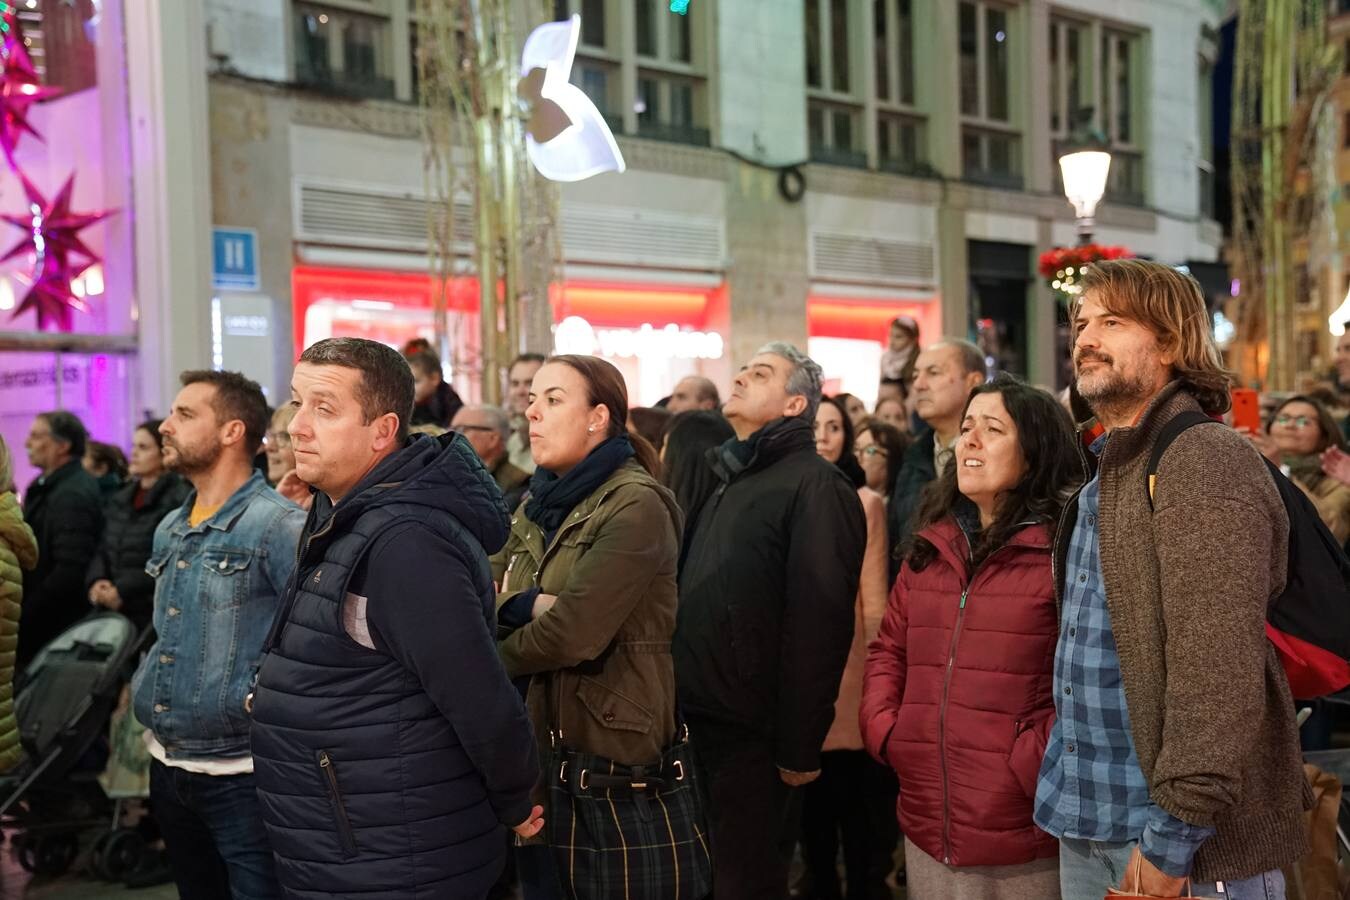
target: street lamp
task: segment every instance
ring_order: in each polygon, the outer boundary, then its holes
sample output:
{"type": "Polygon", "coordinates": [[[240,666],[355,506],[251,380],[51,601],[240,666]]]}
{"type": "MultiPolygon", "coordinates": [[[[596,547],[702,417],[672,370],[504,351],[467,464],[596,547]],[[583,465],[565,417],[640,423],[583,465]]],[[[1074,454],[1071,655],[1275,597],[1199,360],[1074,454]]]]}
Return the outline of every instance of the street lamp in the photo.
{"type": "Polygon", "coordinates": [[[1063,151],[1058,160],[1060,167],[1065,195],[1074,208],[1076,213],[1079,244],[1084,245],[1091,242],[1096,209],[1104,194],[1112,157],[1103,136],[1082,131],[1063,151]]]}

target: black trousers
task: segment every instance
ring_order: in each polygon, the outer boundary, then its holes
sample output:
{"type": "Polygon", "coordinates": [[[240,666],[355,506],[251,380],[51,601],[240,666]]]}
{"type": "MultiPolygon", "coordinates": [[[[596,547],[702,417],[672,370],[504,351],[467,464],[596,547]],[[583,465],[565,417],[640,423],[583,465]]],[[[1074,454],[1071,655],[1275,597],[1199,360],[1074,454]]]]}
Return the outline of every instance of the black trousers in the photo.
{"type": "Polygon", "coordinates": [[[789,865],[800,821],[801,790],[788,787],[782,780],[768,744],[719,732],[716,727],[689,721],[691,741],[705,798],[705,810],[711,835],[714,875],[714,900],[783,900],[787,895],[789,865]]]}
{"type": "Polygon", "coordinates": [[[842,750],[822,753],[822,776],[804,788],[802,839],[803,858],[814,900],[878,900],[892,895],[884,880],[892,868],[899,830],[896,815],[897,781],[892,770],[877,763],[864,751],[842,750]],[[847,893],[841,890],[836,862],[842,837],[847,893]]]}

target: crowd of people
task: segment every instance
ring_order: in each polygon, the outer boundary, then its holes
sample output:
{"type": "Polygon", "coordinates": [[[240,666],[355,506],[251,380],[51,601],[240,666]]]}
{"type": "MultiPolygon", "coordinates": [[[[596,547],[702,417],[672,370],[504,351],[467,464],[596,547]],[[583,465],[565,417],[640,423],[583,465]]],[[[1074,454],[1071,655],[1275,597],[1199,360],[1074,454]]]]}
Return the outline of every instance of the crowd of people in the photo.
{"type": "MultiPolygon", "coordinates": [[[[1249,435],[1215,422],[1161,438],[1179,417],[1227,413],[1232,382],[1207,327],[1203,296],[1191,277],[1152,262],[1122,259],[1089,266],[1072,313],[1074,383],[1068,401],[988,368],[980,348],[955,335],[921,344],[917,322],[893,322],[874,409],[851,395],[824,396],[822,368],[790,343],[769,342],[739,368],[725,397],[708,378],[685,377],[657,408],[633,409],[619,370],[597,357],[522,355],[509,366],[505,408],[462,403],[432,349],[337,337],[310,346],[296,363],[289,402],[272,412],[259,386],[236,372],[186,372],[167,417],[137,427],[127,462],[97,447],[69,412],[39,415],[25,447],[40,476],[25,490],[22,520],[12,492],[0,496],[0,677],[6,680],[91,606],[120,612],[155,635],[129,689],[148,755],[150,804],[181,896],[488,898],[517,883],[526,900],[648,898],[878,900],[903,876],[910,898],[1100,898],[1113,889],[1152,897],[1284,898],[1283,872],[1309,849],[1304,816],[1311,803],[1289,683],[1265,632],[1266,609],[1287,583],[1290,519],[1263,455],[1306,492],[1337,541],[1350,537],[1350,454],[1335,414],[1314,392],[1282,399],[1249,435]]],[[[12,706],[0,701],[0,766],[19,760],[12,706]]],[[[13,470],[0,443],[0,489],[13,470]]],[[[1339,356],[1350,384],[1350,340],[1339,356]]]]}

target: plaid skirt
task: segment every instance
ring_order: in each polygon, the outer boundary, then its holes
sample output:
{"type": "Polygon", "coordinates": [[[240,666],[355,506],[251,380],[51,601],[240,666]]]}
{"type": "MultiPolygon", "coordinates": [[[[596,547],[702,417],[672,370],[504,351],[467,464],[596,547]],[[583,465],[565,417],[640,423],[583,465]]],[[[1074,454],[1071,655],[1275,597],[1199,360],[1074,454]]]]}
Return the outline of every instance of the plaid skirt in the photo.
{"type": "Polygon", "coordinates": [[[556,747],[551,756],[546,827],[564,891],[575,900],[702,900],[710,894],[712,882],[710,844],[687,740],[681,740],[665,752],[658,767],[624,767],[600,757],[556,747]]]}

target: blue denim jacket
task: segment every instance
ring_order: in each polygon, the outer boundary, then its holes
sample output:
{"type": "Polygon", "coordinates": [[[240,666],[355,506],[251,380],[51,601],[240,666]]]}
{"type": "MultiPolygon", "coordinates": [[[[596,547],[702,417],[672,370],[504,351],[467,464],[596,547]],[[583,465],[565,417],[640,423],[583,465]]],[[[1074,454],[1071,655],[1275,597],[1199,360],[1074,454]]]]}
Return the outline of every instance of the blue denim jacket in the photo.
{"type": "Polygon", "coordinates": [[[152,731],[170,759],[225,759],[249,756],[249,718],[244,705],[261,658],[261,649],[295,565],[299,537],[307,514],[269,487],[257,471],[213,516],[193,529],[188,523],[196,492],[158,525],[146,571],[156,579],[154,625],[158,638],[132,681],[135,717],[152,731]]]}

